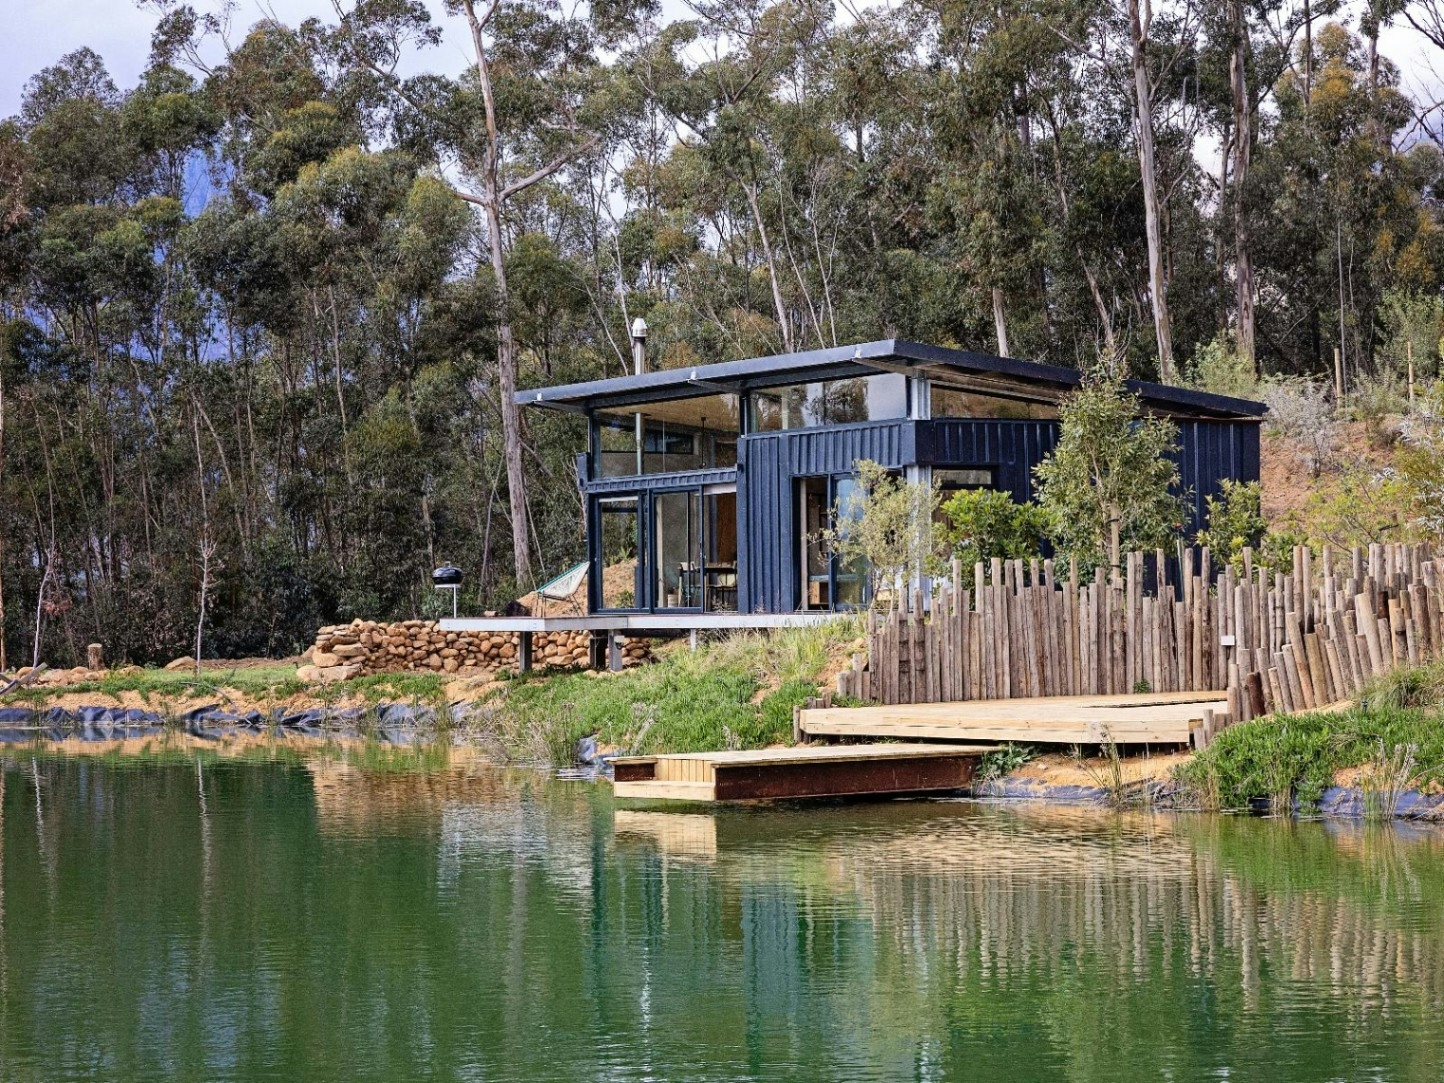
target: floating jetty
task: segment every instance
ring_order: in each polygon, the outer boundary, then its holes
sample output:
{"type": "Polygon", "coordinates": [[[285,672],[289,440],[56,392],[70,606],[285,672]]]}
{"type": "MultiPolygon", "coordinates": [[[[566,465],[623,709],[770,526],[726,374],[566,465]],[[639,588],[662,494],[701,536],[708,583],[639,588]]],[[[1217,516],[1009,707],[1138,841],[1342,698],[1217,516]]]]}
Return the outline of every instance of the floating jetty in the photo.
{"type": "Polygon", "coordinates": [[[912,743],[884,743],[801,747],[619,758],[613,761],[615,796],[620,798],[699,802],[758,801],[851,796],[879,796],[956,790],[971,784],[980,757],[994,747],[912,743]]]}

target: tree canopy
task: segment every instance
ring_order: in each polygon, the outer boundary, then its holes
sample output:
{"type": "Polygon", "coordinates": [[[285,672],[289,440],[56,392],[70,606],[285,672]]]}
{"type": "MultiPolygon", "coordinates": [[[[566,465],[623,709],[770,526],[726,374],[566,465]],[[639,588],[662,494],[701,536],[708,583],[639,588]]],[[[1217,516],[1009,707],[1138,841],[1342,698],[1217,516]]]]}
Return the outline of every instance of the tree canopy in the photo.
{"type": "Polygon", "coordinates": [[[345,0],[330,20],[227,26],[230,7],[147,0],[158,16],[150,66],[133,86],[120,87],[88,48],[32,76],[18,114],[0,123],[0,596],[9,653],[27,657],[38,620],[47,655],[77,657],[96,638],[117,658],[164,659],[186,651],[200,605],[202,539],[213,540],[207,641],[227,655],[298,650],[322,622],[415,615],[431,603],[426,571],[445,560],[462,565],[478,604],[494,608],[584,555],[572,457],[582,443],[576,419],[511,410],[512,388],[626,372],[628,324],[644,315],[656,366],[677,366],[897,335],[1085,368],[1107,354],[1131,377],[1207,378],[1221,353],[1268,374],[1332,375],[1337,349],[1349,381],[1383,378],[1410,360],[1425,378],[1437,371],[1444,261],[1439,201],[1444,172],[1433,103],[1413,100],[1377,40],[1386,21],[1438,28],[1428,5],[1371,6],[1360,17],[1318,0],[1086,0],[908,0],[856,10],[784,0],[694,0],[678,19],[650,0],[599,0],[563,8],[539,0],[447,1],[463,32],[449,40],[418,0],[345,0]]]}

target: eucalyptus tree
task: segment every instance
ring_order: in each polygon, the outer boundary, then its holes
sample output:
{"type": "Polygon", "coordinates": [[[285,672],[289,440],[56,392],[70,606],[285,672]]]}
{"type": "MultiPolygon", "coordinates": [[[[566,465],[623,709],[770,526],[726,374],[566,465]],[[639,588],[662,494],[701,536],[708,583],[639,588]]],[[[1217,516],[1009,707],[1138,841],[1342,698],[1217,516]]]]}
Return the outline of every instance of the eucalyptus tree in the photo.
{"type": "Polygon", "coordinates": [[[469,36],[470,61],[461,79],[432,74],[403,79],[397,68],[406,53],[441,41],[424,4],[413,0],[392,3],[358,3],[348,9],[338,5],[339,23],[330,37],[340,60],[373,81],[372,95],[382,100],[385,119],[405,147],[431,155],[459,197],[481,210],[496,306],[497,405],[502,419],[515,579],[520,587],[533,578],[522,418],[516,400],[519,348],[512,317],[507,264],[516,229],[516,207],[534,187],[578,164],[596,146],[605,117],[596,107],[601,47],[597,23],[615,24],[628,14],[614,5],[563,14],[528,0],[493,0],[480,6],[471,0],[447,0],[447,12],[462,17],[469,36]]]}

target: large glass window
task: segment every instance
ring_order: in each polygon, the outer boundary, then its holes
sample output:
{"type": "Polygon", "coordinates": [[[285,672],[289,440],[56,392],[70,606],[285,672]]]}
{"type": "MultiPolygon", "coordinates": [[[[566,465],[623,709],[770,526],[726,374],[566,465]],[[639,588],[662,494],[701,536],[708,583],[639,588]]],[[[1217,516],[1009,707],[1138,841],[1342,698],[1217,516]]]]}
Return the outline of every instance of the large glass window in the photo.
{"type": "Polygon", "coordinates": [[[639,505],[636,497],[599,500],[601,575],[600,601],[602,609],[626,609],[641,608],[645,580],[641,560],[639,505]]]}
{"type": "Polygon", "coordinates": [[[950,386],[935,381],[930,384],[931,417],[935,419],[951,418],[1055,420],[1058,416],[1057,408],[1054,404],[1024,401],[950,386]]]}
{"type": "Polygon", "coordinates": [[[750,396],[750,431],[762,432],[829,425],[904,418],[908,413],[906,376],[895,373],[882,374],[839,380],[808,383],[755,391],[750,396]]]}
{"type": "Polygon", "coordinates": [[[701,547],[700,492],[695,490],[657,494],[653,499],[653,549],[654,553],[655,603],[657,608],[698,608],[702,606],[703,570],[700,564],[701,547]]]}
{"type": "Polygon", "coordinates": [[[595,414],[599,437],[599,476],[610,477],[732,467],[737,463],[737,442],[740,431],[740,397],[728,394],[667,401],[595,414]]]}

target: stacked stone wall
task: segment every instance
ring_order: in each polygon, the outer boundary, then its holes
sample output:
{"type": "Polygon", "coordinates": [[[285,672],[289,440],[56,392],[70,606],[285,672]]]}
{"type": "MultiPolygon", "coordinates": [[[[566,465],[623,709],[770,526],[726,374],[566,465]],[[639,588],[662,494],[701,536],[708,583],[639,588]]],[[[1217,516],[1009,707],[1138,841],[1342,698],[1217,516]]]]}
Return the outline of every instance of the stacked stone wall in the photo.
{"type": "MultiPolygon", "coordinates": [[[[518,632],[460,632],[443,630],[437,622],[417,620],[390,623],[356,620],[347,625],[322,627],[318,632],[309,665],[299,673],[303,680],[340,680],[379,673],[429,671],[456,674],[494,673],[504,669],[517,670],[520,648],[518,632]]],[[[589,661],[589,631],[535,633],[533,639],[533,667],[585,668],[589,661]]],[[[649,652],[647,642],[635,638],[622,641],[624,665],[633,666],[647,659],[649,652]]]]}

